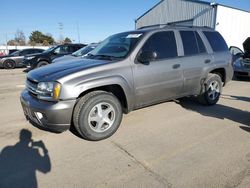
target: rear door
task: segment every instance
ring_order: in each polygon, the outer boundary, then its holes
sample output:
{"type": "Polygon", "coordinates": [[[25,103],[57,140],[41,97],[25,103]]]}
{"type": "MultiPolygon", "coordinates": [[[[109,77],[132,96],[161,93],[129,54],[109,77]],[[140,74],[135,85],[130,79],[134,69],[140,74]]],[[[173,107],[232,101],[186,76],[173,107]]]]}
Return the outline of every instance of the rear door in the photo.
{"type": "Polygon", "coordinates": [[[156,60],[153,61],[148,64],[136,63],[133,70],[134,76],[134,80],[136,99],[137,107],[148,105],[158,102],[173,98],[178,95],[182,88],[183,82],[182,69],[180,65],[180,60],[178,57],[177,46],[176,39],[174,31],[164,31],[155,33],[151,36],[148,39],[144,44],[139,53],[146,51],[156,52],[157,56],[156,60]]]}
{"type": "Polygon", "coordinates": [[[31,49],[27,49],[20,51],[19,56],[14,57],[13,59],[16,63],[16,66],[20,66],[22,61],[23,61],[24,56],[28,55],[30,50],[31,49]]]}
{"type": "Polygon", "coordinates": [[[182,91],[183,95],[190,95],[197,94],[200,92],[201,84],[201,80],[203,79],[205,70],[204,67],[214,66],[212,64],[212,56],[209,52],[208,54],[209,49],[206,48],[199,32],[190,30],[183,30],[179,31],[183,46],[183,50],[181,58],[181,64],[183,69],[184,85],[183,89],[182,91]]]}

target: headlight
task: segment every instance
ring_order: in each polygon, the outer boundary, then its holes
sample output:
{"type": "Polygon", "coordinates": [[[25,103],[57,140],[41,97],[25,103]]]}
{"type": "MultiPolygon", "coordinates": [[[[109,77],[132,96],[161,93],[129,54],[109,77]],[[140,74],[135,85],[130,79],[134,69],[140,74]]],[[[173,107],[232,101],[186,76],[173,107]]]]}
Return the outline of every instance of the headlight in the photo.
{"type": "Polygon", "coordinates": [[[35,58],[35,56],[31,56],[29,57],[25,57],[26,60],[30,60],[34,58],[35,58]]]}
{"type": "Polygon", "coordinates": [[[234,64],[235,67],[240,67],[238,68],[242,67],[242,59],[240,58],[236,60],[234,64]]]}
{"type": "Polygon", "coordinates": [[[60,93],[61,89],[61,84],[57,82],[42,82],[38,83],[37,89],[38,97],[40,99],[52,101],[57,101],[59,98],[60,93]]]}

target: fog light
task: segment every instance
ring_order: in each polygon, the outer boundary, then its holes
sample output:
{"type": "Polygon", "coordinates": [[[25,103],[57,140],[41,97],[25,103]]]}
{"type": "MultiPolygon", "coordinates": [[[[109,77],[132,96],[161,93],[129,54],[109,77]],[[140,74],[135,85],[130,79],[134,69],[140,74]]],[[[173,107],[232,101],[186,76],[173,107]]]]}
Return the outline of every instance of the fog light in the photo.
{"type": "Polygon", "coordinates": [[[43,114],[39,112],[36,112],[36,115],[39,120],[41,120],[43,118],[43,114]]]}

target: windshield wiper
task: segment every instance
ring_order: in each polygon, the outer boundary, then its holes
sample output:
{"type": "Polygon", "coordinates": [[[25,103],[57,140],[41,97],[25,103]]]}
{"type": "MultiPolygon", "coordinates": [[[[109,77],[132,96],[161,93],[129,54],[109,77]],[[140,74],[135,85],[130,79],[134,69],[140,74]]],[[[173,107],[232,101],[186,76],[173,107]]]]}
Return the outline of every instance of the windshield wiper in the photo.
{"type": "Polygon", "coordinates": [[[90,53],[87,55],[87,58],[94,59],[98,59],[113,60],[119,59],[122,57],[117,57],[109,55],[101,55],[103,54],[98,55],[100,54],[94,55],[90,53]]]}

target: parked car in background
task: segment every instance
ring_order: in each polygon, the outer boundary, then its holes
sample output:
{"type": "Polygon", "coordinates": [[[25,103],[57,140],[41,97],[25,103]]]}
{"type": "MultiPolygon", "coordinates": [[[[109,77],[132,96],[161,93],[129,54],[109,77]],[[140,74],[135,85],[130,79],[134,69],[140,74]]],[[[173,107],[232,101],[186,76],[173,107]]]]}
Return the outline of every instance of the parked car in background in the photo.
{"type": "Polygon", "coordinates": [[[0,56],[5,56],[6,54],[4,52],[0,52],[0,56]]]}
{"type": "Polygon", "coordinates": [[[27,76],[26,88],[21,95],[21,102],[26,118],[39,127],[58,132],[62,132],[69,129],[72,124],[82,137],[88,140],[100,140],[109,137],[117,131],[122,119],[123,113],[128,113],[133,110],[170,100],[188,96],[196,96],[203,105],[215,105],[219,100],[223,85],[231,80],[233,73],[230,54],[227,44],[219,33],[209,28],[173,27],[168,26],[152,27],[116,34],[106,39],[84,58],[79,58],[61,63],[55,63],[30,72],[27,76]]]}
{"type": "Polygon", "coordinates": [[[247,38],[243,44],[244,51],[243,52],[240,48],[232,46],[231,48],[230,46],[230,51],[233,56],[233,62],[234,74],[236,78],[250,77],[250,37],[248,38],[247,38]]]}
{"type": "Polygon", "coordinates": [[[22,63],[24,56],[34,54],[32,55],[41,53],[45,50],[41,49],[35,48],[28,48],[30,49],[25,49],[16,51],[10,54],[5,56],[1,56],[0,59],[0,67],[2,68],[9,69],[13,69],[17,67],[23,67],[24,65],[22,63]]]}
{"type": "Polygon", "coordinates": [[[10,49],[8,52],[9,55],[17,51],[21,51],[17,49],[10,49]]]}
{"type": "Polygon", "coordinates": [[[62,44],[64,45],[60,45],[52,47],[40,54],[33,55],[29,55],[25,56],[24,61],[23,59],[23,64],[30,70],[44,66],[48,65],[48,64],[52,63],[53,60],[59,57],[70,54],[86,46],[87,45],[81,44],[62,44]]]}
{"type": "Polygon", "coordinates": [[[63,61],[70,60],[76,58],[83,57],[87,54],[93,50],[97,47],[98,43],[92,43],[88,45],[69,55],[67,55],[57,58],[52,61],[52,63],[62,62],[63,61]]]}

